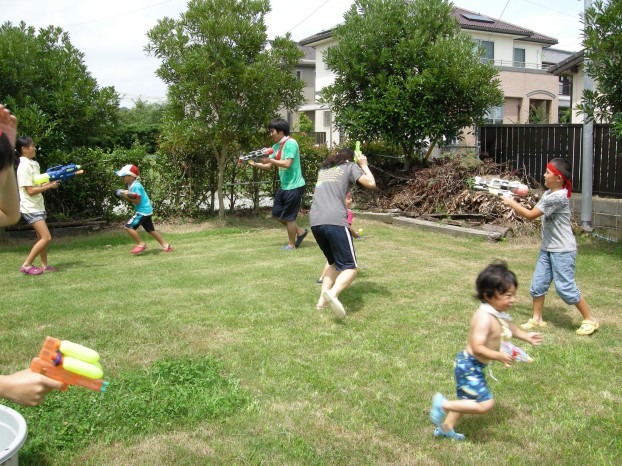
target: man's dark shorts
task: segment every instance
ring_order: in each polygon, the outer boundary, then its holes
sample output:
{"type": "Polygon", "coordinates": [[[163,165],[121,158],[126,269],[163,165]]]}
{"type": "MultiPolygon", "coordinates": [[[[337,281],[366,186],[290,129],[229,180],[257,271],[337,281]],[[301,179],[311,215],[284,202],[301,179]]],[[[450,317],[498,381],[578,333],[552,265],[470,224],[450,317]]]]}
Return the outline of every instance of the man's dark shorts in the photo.
{"type": "Polygon", "coordinates": [[[152,215],[144,215],[139,213],[135,213],[127,222],[125,225],[126,228],[137,230],[141,225],[145,231],[150,232],[156,231],[152,219],[152,215]]]}
{"type": "Polygon", "coordinates": [[[348,227],[332,225],[320,225],[311,227],[315,239],[330,265],[335,264],[337,271],[342,271],[348,269],[356,269],[357,265],[355,253],[351,234],[348,227]]]}
{"type": "Polygon", "coordinates": [[[280,187],[275,194],[274,198],[274,202],[272,210],[272,216],[283,221],[295,221],[300,208],[304,192],[304,186],[290,190],[282,190],[280,187]]]}

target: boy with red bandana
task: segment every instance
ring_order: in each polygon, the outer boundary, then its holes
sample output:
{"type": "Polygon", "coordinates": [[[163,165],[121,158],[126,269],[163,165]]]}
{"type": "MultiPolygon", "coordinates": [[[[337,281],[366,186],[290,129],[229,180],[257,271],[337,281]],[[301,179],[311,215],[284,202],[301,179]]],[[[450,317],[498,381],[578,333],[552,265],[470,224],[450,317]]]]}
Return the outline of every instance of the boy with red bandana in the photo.
{"type": "Polygon", "coordinates": [[[571,195],[571,165],[566,159],[556,158],[551,160],[544,175],[545,185],[548,189],[533,209],[527,209],[511,198],[502,198],[503,202],[525,218],[532,220],[542,216],[542,245],[532,279],[530,293],[533,299],[533,317],[526,323],[521,326],[524,330],[544,329],[548,324],[542,320],[542,312],[546,294],[552,281],[555,280],[555,288],[557,293],[566,304],[575,305],[584,318],[576,333],[581,336],[590,335],[599,328],[598,322],[593,318],[590,307],[575,283],[575,267],[577,248],[571,225],[571,211],[568,199],[571,195]]]}

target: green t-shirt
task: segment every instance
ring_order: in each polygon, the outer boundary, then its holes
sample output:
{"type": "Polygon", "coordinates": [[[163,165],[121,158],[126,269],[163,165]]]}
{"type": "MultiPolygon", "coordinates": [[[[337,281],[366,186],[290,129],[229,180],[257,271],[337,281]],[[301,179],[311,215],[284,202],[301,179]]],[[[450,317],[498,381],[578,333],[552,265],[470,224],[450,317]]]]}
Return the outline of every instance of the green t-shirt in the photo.
{"type": "MultiPolygon", "coordinates": [[[[298,144],[293,138],[288,138],[285,143],[279,160],[294,159],[289,169],[278,167],[282,190],[292,190],[301,187],[305,185],[305,181],[302,175],[299,148],[298,144]]],[[[276,143],[273,147],[274,152],[269,158],[276,159],[281,143],[276,143]]]]}

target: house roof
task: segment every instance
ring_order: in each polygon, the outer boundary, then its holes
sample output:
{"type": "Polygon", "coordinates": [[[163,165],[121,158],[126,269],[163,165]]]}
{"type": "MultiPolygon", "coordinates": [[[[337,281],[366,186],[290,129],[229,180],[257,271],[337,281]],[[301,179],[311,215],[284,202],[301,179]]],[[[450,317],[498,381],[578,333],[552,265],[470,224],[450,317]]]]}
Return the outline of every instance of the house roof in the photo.
{"type": "Polygon", "coordinates": [[[521,40],[546,44],[553,45],[558,43],[557,39],[535,32],[531,30],[478,13],[458,7],[453,7],[452,15],[459,21],[461,29],[515,35],[522,36],[521,40]]]}
{"type": "Polygon", "coordinates": [[[547,71],[555,75],[559,75],[565,72],[571,71],[575,67],[582,63],[584,59],[584,50],[582,50],[572,54],[562,61],[556,64],[549,67],[547,71]]]}
{"type": "Polygon", "coordinates": [[[576,52],[562,50],[548,47],[550,48],[543,49],[542,55],[542,63],[551,65],[559,63],[564,60],[576,52]]]}
{"type": "MultiPolygon", "coordinates": [[[[453,6],[452,15],[457,19],[462,30],[467,30],[497,33],[522,36],[520,40],[531,42],[553,45],[558,43],[557,39],[538,33],[528,29],[468,10],[453,6]]],[[[310,45],[330,38],[335,28],[332,28],[315,34],[299,41],[300,45],[310,45]]]]}
{"type": "Polygon", "coordinates": [[[315,61],[316,57],[316,50],[315,48],[298,44],[298,48],[302,51],[303,51],[305,55],[302,59],[303,60],[315,61]]]}

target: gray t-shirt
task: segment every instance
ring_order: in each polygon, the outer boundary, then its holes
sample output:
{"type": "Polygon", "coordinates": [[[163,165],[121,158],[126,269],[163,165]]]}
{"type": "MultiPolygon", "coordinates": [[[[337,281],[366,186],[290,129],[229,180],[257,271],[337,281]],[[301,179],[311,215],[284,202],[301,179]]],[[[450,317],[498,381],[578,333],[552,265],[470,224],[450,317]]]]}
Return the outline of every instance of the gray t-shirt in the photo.
{"type": "Polygon", "coordinates": [[[349,162],[327,169],[320,169],[317,182],[315,188],[310,214],[310,226],[327,225],[348,226],[347,219],[347,211],[345,203],[346,196],[351,184],[354,184],[364,173],[362,169],[354,162],[349,162]]]}
{"type": "Polygon", "coordinates": [[[542,244],[541,249],[548,252],[568,252],[577,250],[576,242],[571,225],[571,211],[566,189],[562,189],[554,192],[547,190],[535,207],[543,212],[542,223],[542,244]]]}

